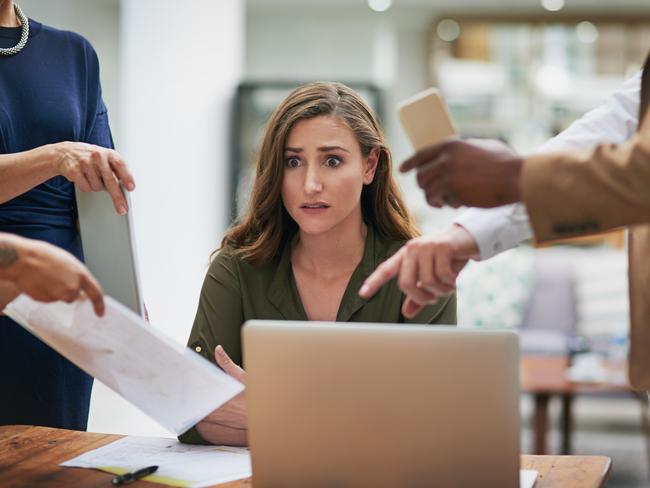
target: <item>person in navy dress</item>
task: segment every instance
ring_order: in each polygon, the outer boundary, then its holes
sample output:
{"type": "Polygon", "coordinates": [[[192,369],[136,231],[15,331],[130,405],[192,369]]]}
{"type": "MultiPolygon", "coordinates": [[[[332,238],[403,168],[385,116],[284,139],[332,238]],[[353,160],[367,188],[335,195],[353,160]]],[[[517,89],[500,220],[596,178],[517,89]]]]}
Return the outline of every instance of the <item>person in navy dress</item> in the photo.
{"type": "MultiPolygon", "coordinates": [[[[0,0],[0,231],[47,242],[63,249],[83,261],[75,198],[74,186],[83,191],[109,191],[118,214],[128,212],[126,201],[120,190],[120,184],[130,191],[134,189],[134,181],[125,162],[114,149],[106,108],[102,100],[97,55],[88,41],[75,33],[58,30],[27,18],[12,0],[0,0]]],[[[5,316],[0,318],[0,424],[27,424],[81,430],[87,427],[92,378],[5,316]]]]}

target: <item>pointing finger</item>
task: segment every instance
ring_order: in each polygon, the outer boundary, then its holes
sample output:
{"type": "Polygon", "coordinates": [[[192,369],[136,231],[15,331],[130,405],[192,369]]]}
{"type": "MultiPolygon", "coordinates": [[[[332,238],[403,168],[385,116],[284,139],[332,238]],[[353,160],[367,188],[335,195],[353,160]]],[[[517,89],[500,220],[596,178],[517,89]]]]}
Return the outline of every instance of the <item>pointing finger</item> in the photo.
{"type": "Polygon", "coordinates": [[[364,298],[369,298],[375,294],[384,284],[393,278],[399,273],[401,266],[405,248],[402,248],[396,253],[384,262],[366,279],[359,292],[359,295],[364,298]]]}

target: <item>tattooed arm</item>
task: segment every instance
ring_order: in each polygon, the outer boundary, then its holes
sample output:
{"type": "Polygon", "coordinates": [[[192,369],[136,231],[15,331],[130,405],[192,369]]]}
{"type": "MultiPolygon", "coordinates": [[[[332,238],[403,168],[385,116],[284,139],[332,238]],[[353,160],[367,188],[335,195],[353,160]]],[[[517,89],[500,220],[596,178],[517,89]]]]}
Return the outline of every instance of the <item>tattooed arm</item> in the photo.
{"type": "Polygon", "coordinates": [[[71,302],[86,296],[90,299],[97,314],[102,315],[104,311],[103,293],[101,287],[83,264],[66,251],[41,241],[22,238],[11,234],[0,233],[0,311],[19,293],[25,293],[36,300],[47,302],[61,300],[71,302]]]}
{"type": "Polygon", "coordinates": [[[7,268],[13,265],[17,259],[17,252],[14,246],[11,245],[8,239],[5,239],[5,234],[0,234],[0,311],[4,309],[5,306],[17,296],[20,292],[13,282],[5,278],[7,268]]]}

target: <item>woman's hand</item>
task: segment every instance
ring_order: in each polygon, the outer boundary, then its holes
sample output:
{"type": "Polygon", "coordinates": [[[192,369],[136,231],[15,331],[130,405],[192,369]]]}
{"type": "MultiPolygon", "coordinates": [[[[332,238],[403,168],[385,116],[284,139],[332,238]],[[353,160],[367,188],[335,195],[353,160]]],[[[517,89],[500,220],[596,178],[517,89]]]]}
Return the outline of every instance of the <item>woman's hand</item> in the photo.
{"type": "Polygon", "coordinates": [[[134,179],[127,165],[118,152],[111,149],[79,142],[63,142],[49,146],[55,153],[54,163],[56,172],[75,184],[80,190],[85,192],[106,190],[112,198],[116,211],[121,215],[127,214],[128,206],[120,187],[120,183],[129,191],[133,191],[135,187],[134,179]]]}
{"type": "MultiPolygon", "coordinates": [[[[197,429],[202,437],[213,444],[240,446],[247,446],[247,415],[245,397],[245,391],[243,391],[207,416],[197,424],[197,429]]],[[[215,349],[215,359],[218,365],[230,376],[244,384],[246,383],[246,374],[244,370],[232,361],[220,344],[215,349]]]]}
{"type": "Polygon", "coordinates": [[[0,280],[6,280],[12,283],[15,288],[4,286],[0,287],[0,305],[4,306],[15,297],[16,292],[23,292],[38,301],[49,302],[60,300],[70,302],[86,297],[90,299],[98,316],[103,315],[105,307],[102,288],[86,267],[72,255],[64,250],[44,242],[3,234],[0,238],[0,280]]]}
{"type": "Polygon", "coordinates": [[[246,383],[246,372],[234,362],[231,359],[220,344],[215,349],[215,359],[220,367],[229,375],[241,383],[245,385],[246,383]]]}

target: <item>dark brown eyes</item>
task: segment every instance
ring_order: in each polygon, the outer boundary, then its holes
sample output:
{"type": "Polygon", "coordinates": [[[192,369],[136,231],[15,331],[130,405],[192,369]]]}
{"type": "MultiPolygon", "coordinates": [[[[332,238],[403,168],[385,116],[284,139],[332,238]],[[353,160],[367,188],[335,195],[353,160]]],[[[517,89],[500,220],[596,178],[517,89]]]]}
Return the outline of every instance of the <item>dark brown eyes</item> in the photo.
{"type": "MultiPolygon", "coordinates": [[[[343,161],[340,157],[328,156],[324,163],[326,167],[335,168],[341,165],[343,161]]],[[[290,157],[285,159],[285,166],[289,168],[296,168],[302,165],[302,163],[300,159],[296,157],[290,157]]]]}

